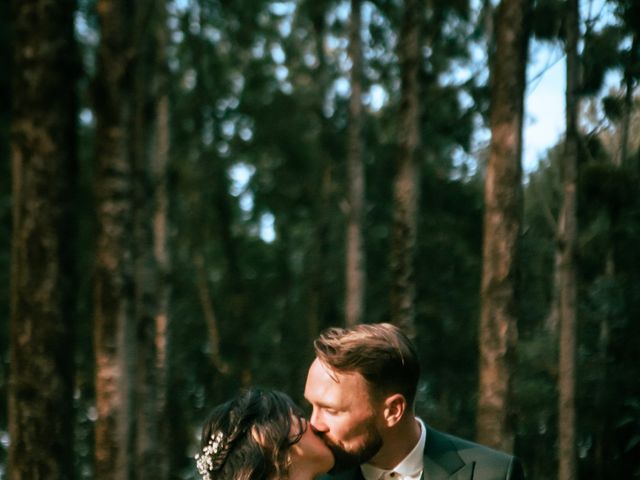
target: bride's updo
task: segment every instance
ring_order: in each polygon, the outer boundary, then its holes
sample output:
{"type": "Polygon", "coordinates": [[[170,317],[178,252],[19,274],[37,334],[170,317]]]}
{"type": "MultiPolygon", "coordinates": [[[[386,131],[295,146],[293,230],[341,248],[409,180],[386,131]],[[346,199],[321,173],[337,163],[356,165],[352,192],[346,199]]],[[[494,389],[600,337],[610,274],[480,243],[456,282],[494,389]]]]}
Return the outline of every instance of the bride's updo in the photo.
{"type": "Polygon", "coordinates": [[[204,480],[269,480],[286,478],[289,464],[288,452],[290,447],[300,439],[307,427],[302,411],[287,395],[281,392],[256,389],[250,389],[231,400],[215,408],[203,428],[201,440],[201,451],[196,457],[198,471],[204,480]]]}

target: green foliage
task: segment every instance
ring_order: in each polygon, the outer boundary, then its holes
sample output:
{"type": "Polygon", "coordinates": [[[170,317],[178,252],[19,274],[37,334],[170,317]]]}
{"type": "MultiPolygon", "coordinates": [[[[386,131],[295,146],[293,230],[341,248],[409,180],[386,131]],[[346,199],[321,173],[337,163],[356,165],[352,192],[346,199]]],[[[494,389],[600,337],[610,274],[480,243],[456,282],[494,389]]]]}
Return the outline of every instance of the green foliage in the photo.
{"type": "Polygon", "coordinates": [[[619,46],[623,37],[623,33],[618,25],[608,26],[597,32],[588,32],[584,39],[584,48],[580,58],[582,62],[581,92],[585,95],[590,95],[598,92],[603,84],[606,72],[611,69],[619,66],[621,62],[619,51],[619,46]]]}
{"type": "Polygon", "coordinates": [[[637,1],[631,0],[608,0],[615,5],[615,10],[616,14],[622,21],[629,31],[636,35],[640,34],[640,5],[637,1]]]}
{"type": "Polygon", "coordinates": [[[562,34],[565,6],[564,2],[557,0],[535,0],[533,3],[531,28],[533,34],[537,39],[550,41],[554,41],[560,39],[562,34]]]}
{"type": "Polygon", "coordinates": [[[464,367],[475,364],[477,356],[477,320],[479,312],[478,295],[481,272],[482,206],[482,189],[480,180],[454,181],[438,174],[438,168],[426,167],[423,173],[421,186],[423,214],[420,219],[418,235],[420,239],[416,262],[417,294],[417,316],[418,344],[423,356],[424,380],[429,387],[429,395],[423,401],[433,402],[427,420],[439,427],[472,438],[476,397],[464,393],[474,390],[477,380],[477,369],[464,367]]]}
{"type": "MultiPolygon", "coordinates": [[[[640,265],[637,248],[632,247],[631,237],[639,232],[638,178],[635,172],[613,166],[597,137],[587,141],[590,160],[581,164],[578,183],[579,227],[578,252],[579,323],[578,334],[577,423],[579,442],[581,478],[606,478],[612,475],[631,478],[638,467],[630,452],[637,452],[634,429],[620,426],[629,426],[629,401],[635,402],[639,396],[638,384],[627,380],[638,375],[636,362],[631,361],[631,344],[638,341],[637,323],[632,320],[638,312],[638,284],[640,265]],[[602,462],[599,458],[618,460],[602,462]]],[[[559,145],[530,177],[525,192],[525,231],[523,241],[523,298],[520,331],[519,369],[516,379],[515,391],[517,399],[518,430],[517,447],[535,478],[552,478],[556,471],[548,466],[548,449],[539,447],[555,440],[556,376],[556,342],[549,316],[553,296],[554,224],[560,201],[560,166],[563,146],[559,145]]]]}
{"type": "Polygon", "coordinates": [[[619,121],[622,119],[624,106],[623,101],[620,97],[611,95],[607,95],[602,100],[603,108],[604,112],[608,119],[612,121],[619,121]]]}
{"type": "Polygon", "coordinates": [[[606,209],[611,217],[615,219],[623,209],[634,203],[637,193],[638,179],[634,172],[617,167],[609,163],[595,162],[589,162],[583,166],[580,172],[580,179],[581,205],[585,211],[594,212],[601,208],[606,209]]]}
{"type": "Polygon", "coordinates": [[[558,160],[560,150],[556,148],[551,150],[547,159],[542,161],[538,170],[530,175],[524,193],[524,220],[521,250],[522,267],[521,272],[522,291],[521,302],[519,330],[523,338],[532,337],[538,333],[548,316],[554,287],[551,277],[555,249],[554,238],[561,196],[561,187],[558,160]]]}

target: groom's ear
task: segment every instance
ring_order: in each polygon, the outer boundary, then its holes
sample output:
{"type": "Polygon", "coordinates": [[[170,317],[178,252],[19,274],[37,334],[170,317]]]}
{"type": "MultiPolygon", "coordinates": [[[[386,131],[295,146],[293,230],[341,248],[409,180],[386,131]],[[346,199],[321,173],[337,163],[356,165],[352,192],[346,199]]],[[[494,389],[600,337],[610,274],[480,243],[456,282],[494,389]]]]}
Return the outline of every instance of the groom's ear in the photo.
{"type": "Polygon", "coordinates": [[[407,402],[405,398],[402,394],[396,393],[385,398],[383,411],[384,421],[387,427],[393,427],[401,420],[407,408],[407,402]]]}

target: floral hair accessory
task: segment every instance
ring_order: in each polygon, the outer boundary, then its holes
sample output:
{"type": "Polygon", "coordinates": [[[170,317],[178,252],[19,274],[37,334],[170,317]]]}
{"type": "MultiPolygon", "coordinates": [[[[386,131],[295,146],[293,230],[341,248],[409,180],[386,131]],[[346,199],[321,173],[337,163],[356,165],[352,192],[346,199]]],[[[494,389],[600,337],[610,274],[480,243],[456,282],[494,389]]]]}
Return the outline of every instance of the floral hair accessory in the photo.
{"type": "Polygon", "coordinates": [[[221,452],[224,436],[221,430],[213,433],[207,445],[203,448],[201,453],[196,454],[195,458],[198,472],[202,476],[202,480],[213,480],[212,474],[214,469],[214,460],[218,453],[221,452]]]}

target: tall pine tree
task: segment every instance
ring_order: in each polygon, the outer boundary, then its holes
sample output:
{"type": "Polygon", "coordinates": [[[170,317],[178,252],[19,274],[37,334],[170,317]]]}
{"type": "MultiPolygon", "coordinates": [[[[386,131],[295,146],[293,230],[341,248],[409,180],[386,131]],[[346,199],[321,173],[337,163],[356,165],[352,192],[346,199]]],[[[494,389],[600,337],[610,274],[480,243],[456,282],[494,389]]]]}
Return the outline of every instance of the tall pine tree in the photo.
{"type": "Polygon", "coordinates": [[[11,343],[9,405],[9,469],[13,478],[73,479],[73,332],[75,280],[74,270],[75,246],[74,198],[76,169],[76,51],[73,28],[75,2],[71,0],[26,2],[18,0],[12,2],[14,39],[12,113],[10,138],[12,158],[13,227],[11,265],[11,343]]]}

